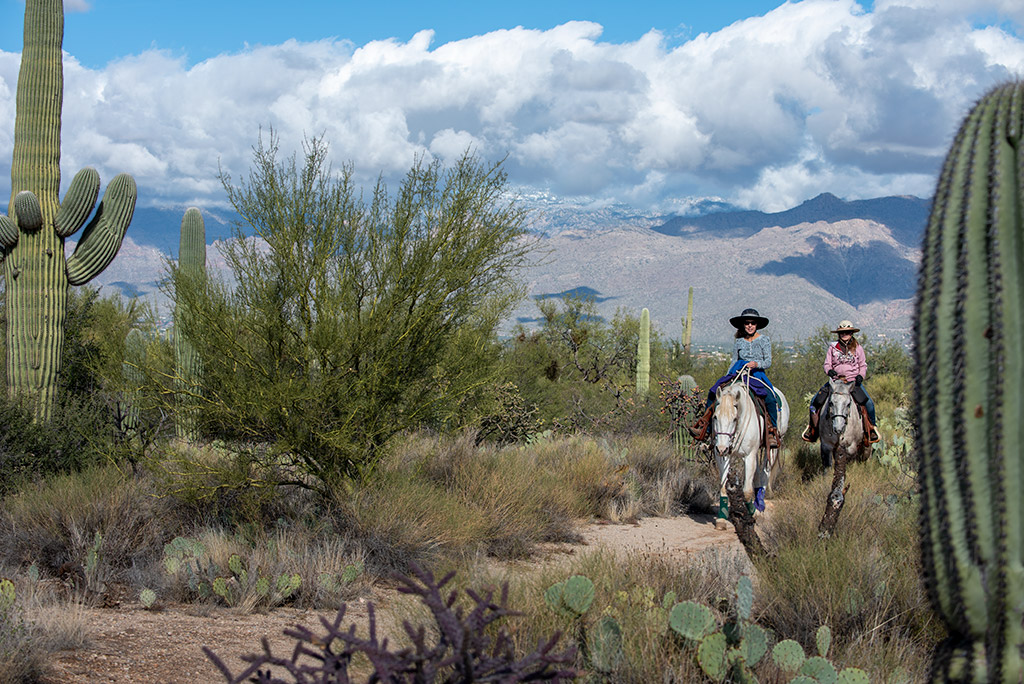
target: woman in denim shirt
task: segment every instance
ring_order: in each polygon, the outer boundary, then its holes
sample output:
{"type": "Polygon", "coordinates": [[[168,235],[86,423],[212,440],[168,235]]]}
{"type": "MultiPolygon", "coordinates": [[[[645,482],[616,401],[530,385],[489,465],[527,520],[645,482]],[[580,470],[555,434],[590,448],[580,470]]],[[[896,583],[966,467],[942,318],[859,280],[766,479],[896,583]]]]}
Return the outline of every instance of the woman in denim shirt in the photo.
{"type": "Polygon", "coordinates": [[[727,374],[721,378],[710,388],[704,413],[689,430],[698,441],[706,438],[710,428],[716,391],[721,384],[731,379],[744,368],[748,369],[752,379],[752,387],[758,395],[764,397],[770,424],[768,429],[769,447],[779,446],[780,442],[777,426],[778,405],[774,389],[765,372],[771,365],[771,340],[759,331],[768,325],[769,319],[762,317],[756,309],[744,309],[741,314],[730,319],[730,323],[736,328],[734,347],[735,359],[727,374]]]}

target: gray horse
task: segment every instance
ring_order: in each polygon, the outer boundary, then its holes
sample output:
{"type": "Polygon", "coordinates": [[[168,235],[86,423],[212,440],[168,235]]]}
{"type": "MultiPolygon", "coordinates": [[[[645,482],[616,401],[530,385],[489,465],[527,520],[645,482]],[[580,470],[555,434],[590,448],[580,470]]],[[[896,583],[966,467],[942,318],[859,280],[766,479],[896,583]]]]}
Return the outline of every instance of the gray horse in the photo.
{"type": "Polygon", "coordinates": [[[865,461],[870,450],[864,447],[864,425],[859,408],[850,394],[855,383],[839,379],[829,380],[831,390],[829,399],[819,420],[820,444],[820,453],[823,466],[826,471],[831,468],[837,455],[843,454],[849,459],[865,461]]]}

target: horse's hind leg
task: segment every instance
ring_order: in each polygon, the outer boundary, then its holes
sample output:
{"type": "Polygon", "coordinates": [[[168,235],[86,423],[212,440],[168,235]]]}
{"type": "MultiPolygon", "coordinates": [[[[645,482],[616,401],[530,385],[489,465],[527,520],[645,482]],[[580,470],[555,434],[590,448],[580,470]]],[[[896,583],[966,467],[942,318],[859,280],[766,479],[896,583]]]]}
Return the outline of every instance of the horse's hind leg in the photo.
{"type": "Polygon", "coordinates": [[[744,499],[748,512],[752,515],[754,514],[755,506],[754,500],[755,496],[754,489],[754,483],[755,477],[759,478],[761,470],[758,457],[758,451],[744,457],[744,487],[743,491],[744,499]]]}

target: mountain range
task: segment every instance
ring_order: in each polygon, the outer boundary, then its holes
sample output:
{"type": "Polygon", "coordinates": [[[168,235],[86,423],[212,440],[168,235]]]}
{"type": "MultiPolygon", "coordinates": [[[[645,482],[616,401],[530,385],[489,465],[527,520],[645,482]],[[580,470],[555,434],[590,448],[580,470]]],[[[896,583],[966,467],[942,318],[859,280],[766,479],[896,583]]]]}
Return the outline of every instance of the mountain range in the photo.
{"type": "MultiPolygon", "coordinates": [[[[619,204],[598,207],[544,198],[521,198],[531,212],[530,228],[537,247],[533,263],[521,273],[529,295],[503,328],[509,334],[517,324],[535,326],[538,312],[535,300],[571,293],[594,297],[600,315],[610,318],[619,306],[637,313],[644,307],[650,308],[653,323],[665,336],[679,338],[689,286],[695,288],[694,344],[728,344],[732,331],[727,319],[752,306],[773,321],[767,332],[781,342],[807,337],[823,325],[835,326],[842,319],[852,320],[869,335],[905,339],[909,332],[921,241],[930,201],[910,196],[847,201],[826,193],[786,211],[775,213],[740,210],[713,199],[692,205],[693,216],[667,216],[619,204]]],[[[170,310],[159,285],[166,260],[176,256],[182,209],[139,208],[118,257],[94,283],[152,301],[163,313],[170,310]]],[[[205,211],[210,270],[224,269],[217,245],[231,236],[231,222],[238,217],[227,210],[205,211]]]]}

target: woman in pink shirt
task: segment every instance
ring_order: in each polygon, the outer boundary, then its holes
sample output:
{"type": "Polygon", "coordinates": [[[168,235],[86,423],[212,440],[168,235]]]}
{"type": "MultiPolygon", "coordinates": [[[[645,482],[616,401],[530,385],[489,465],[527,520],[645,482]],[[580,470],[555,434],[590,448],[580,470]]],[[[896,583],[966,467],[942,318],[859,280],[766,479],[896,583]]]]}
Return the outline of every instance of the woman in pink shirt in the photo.
{"type": "MultiPolygon", "coordinates": [[[[875,426],[875,409],[873,401],[862,385],[867,369],[865,351],[853,335],[860,331],[849,320],[843,320],[836,329],[831,331],[839,336],[837,341],[829,345],[823,367],[830,380],[838,378],[856,383],[850,394],[855,402],[865,407],[869,422],[866,426],[870,443],[879,440],[875,426]]],[[[830,392],[830,385],[827,381],[813,398],[809,408],[809,423],[802,436],[803,441],[814,442],[818,437],[818,424],[819,414],[830,392]]]]}

